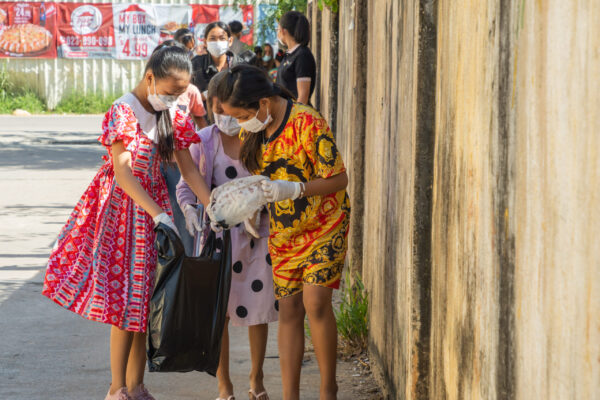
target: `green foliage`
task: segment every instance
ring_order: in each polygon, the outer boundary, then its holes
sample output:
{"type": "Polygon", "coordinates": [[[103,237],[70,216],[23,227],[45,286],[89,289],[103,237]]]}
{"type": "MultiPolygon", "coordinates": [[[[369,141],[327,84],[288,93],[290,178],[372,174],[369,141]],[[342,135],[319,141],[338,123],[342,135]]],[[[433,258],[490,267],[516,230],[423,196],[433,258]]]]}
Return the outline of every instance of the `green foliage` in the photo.
{"type": "Polygon", "coordinates": [[[101,94],[97,93],[87,94],[83,95],[79,93],[72,93],[72,94],[64,98],[57,106],[54,111],[60,113],[89,114],[102,114],[107,112],[114,100],[121,96],[115,96],[105,97],[101,94]]]}
{"type": "Polygon", "coordinates": [[[4,68],[0,68],[0,114],[9,114],[18,109],[22,109],[34,113],[42,113],[47,109],[41,98],[31,90],[16,86],[10,77],[8,71],[4,68]]]}
{"type": "Polygon", "coordinates": [[[339,8],[338,0],[318,0],[318,5],[321,11],[322,10],[324,6],[328,7],[332,12],[337,13],[339,8]]]}
{"type": "Polygon", "coordinates": [[[348,352],[360,353],[365,350],[367,346],[368,328],[368,298],[361,277],[356,273],[353,285],[350,278],[350,273],[346,273],[345,282],[342,301],[340,305],[339,311],[335,313],[337,322],[338,332],[348,352]]]}

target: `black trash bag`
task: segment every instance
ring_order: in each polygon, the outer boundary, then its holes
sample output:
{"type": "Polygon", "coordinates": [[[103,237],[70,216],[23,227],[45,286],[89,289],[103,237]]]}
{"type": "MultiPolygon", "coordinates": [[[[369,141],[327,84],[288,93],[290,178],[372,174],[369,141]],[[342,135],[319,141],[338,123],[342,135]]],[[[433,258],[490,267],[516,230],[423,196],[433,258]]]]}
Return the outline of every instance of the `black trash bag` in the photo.
{"type": "Polygon", "coordinates": [[[156,244],[158,255],[154,292],[149,305],[147,345],[148,364],[150,372],[176,372],[205,371],[215,377],[219,362],[222,335],[225,323],[231,282],[231,243],[229,230],[223,233],[223,239],[218,239],[212,230],[207,238],[200,257],[187,257],[180,239],[173,230],[161,223],[156,228],[156,244]]]}

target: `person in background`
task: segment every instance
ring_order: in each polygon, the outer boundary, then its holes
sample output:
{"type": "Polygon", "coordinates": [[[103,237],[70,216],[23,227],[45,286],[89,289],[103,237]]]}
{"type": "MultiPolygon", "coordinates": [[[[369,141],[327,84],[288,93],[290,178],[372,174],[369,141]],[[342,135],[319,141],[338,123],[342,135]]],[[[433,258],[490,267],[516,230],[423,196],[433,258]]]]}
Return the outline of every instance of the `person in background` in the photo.
{"type": "Polygon", "coordinates": [[[262,59],[261,67],[266,70],[270,77],[275,81],[276,77],[277,68],[275,63],[274,52],[273,47],[268,43],[263,44],[264,53],[262,59]]]}
{"type": "Polygon", "coordinates": [[[291,92],[300,103],[309,104],[313,92],[315,87],[316,73],[316,63],[313,55],[307,46],[311,35],[309,22],[303,14],[297,11],[289,11],[284,14],[280,20],[277,34],[278,40],[286,46],[288,50],[279,67],[277,75],[277,83],[291,92]]]}
{"type": "Polygon", "coordinates": [[[336,398],[337,327],[332,304],[333,290],[339,288],[347,247],[347,238],[350,215],[350,203],[346,191],[348,179],[342,159],[326,120],[313,108],[292,101],[292,95],[284,88],[272,83],[263,70],[250,65],[239,65],[232,68],[226,79],[218,81],[217,95],[225,114],[237,119],[242,128],[240,158],[245,168],[253,174],[268,177],[260,183],[268,203],[270,219],[269,251],[272,263],[275,296],[279,301],[279,324],[278,341],[284,400],[300,400],[300,379],[305,340],[304,319],[308,315],[312,341],[320,370],[321,382],[319,400],[332,400],[336,398]]]}
{"type": "Polygon", "coordinates": [[[254,49],[254,53],[258,56],[256,57],[262,58],[263,56],[263,48],[260,46],[255,46],[254,49]]]}
{"type": "MultiPolygon", "coordinates": [[[[116,100],[105,115],[99,140],[107,151],[103,164],[62,229],[48,261],[42,294],[61,306],[90,320],[110,324],[110,360],[112,381],[105,400],[154,400],[143,383],[146,363],[146,337],[149,302],[153,291],[157,258],[154,227],[162,222],[176,232],[165,182],[159,171],[159,162],[174,160],[179,166],[186,181],[203,204],[209,203],[210,190],[195,165],[188,149],[191,144],[200,142],[191,120],[173,106],[178,96],[185,91],[191,78],[191,63],[186,50],[173,46],[166,46],[153,53],[146,66],[143,77],[133,91],[116,100]]],[[[45,398],[57,398],[49,392],[45,398]]]]}
{"type": "Polygon", "coordinates": [[[207,25],[204,34],[208,54],[200,55],[193,58],[192,62],[194,73],[192,83],[200,90],[205,100],[205,92],[212,77],[222,70],[233,66],[241,62],[240,58],[229,50],[233,42],[232,34],[228,25],[221,21],[217,21],[207,25]]]}
{"type": "Polygon", "coordinates": [[[233,41],[230,47],[230,49],[235,55],[239,55],[246,50],[247,47],[241,40],[243,28],[243,24],[239,21],[235,20],[229,23],[229,27],[233,37],[233,41]]]}
{"type": "Polygon", "coordinates": [[[176,31],[174,35],[174,40],[182,44],[190,53],[190,58],[193,58],[196,54],[195,55],[196,46],[196,42],[193,34],[190,29],[185,28],[181,28],[176,31]]]}
{"type": "MultiPolygon", "coordinates": [[[[273,291],[272,269],[268,261],[268,254],[269,221],[268,214],[265,210],[259,214],[257,226],[248,227],[244,224],[231,229],[233,273],[228,305],[228,317],[223,334],[219,366],[217,372],[219,400],[229,400],[233,398],[233,385],[229,371],[229,342],[228,325],[248,327],[251,363],[249,396],[251,400],[269,400],[263,381],[264,374],[263,367],[268,335],[268,323],[276,321],[278,317],[277,305],[273,291]]],[[[209,84],[207,103],[214,116],[215,124],[200,131],[199,136],[204,142],[189,149],[193,159],[209,187],[221,185],[234,179],[251,176],[239,159],[241,141],[239,137],[240,127],[235,119],[224,115],[215,93],[216,84],[228,74],[225,70],[216,75],[209,84]]],[[[187,231],[191,234],[196,234],[202,229],[194,205],[198,202],[196,196],[183,179],[177,186],[177,199],[186,216],[187,231]]]]}

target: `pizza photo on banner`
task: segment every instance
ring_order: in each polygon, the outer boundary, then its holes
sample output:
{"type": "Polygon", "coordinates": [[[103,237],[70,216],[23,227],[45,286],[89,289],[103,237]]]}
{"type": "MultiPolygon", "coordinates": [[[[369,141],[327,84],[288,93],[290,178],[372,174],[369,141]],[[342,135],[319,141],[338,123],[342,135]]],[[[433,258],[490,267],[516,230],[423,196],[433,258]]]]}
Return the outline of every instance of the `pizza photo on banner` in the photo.
{"type": "Polygon", "coordinates": [[[159,42],[160,33],[157,21],[155,6],[150,4],[113,4],[113,15],[116,45],[116,59],[144,59],[150,56],[152,52],[159,42]]]}
{"type": "Polygon", "coordinates": [[[185,28],[189,28],[191,22],[192,12],[191,7],[186,5],[168,5],[155,5],[155,13],[157,17],[157,24],[160,32],[159,43],[161,43],[167,40],[173,39],[175,33],[178,29],[185,28]]]}
{"type": "Polygon", "coordinates": [[[229,23],[236,20],[242,23],[243,27],[242,36],[240,40],[250,46],[253,46],[253,35],[254,15],[253,6],[249,5],[248,5],[238,7],[232,6],[222,6],[219,10],[219,19],[225,23],[229,23]]]}
{"type": "Polygon", "coordinates": [[[219,5],[199,5],[195,4],[191,6],[192,8],[192,16],[191,29],[193,30],[196,41],[197,52],[201,51],[204,44],[204,32],[207,25],[211,23],[219,20],[219,5]]]}
{"type": "Polygon", "coordinates": [[[58,3],[58,51],[59,57],[70,58],[115,58],[115,37],[113,21],[113,12],[111,4],[58,3]]]}
{"type": "Polygon", "coordinates": [[[52,2],[0,2],[0,57],[56,58],[56,23],[57,11],[56,4],[52,2]]]}

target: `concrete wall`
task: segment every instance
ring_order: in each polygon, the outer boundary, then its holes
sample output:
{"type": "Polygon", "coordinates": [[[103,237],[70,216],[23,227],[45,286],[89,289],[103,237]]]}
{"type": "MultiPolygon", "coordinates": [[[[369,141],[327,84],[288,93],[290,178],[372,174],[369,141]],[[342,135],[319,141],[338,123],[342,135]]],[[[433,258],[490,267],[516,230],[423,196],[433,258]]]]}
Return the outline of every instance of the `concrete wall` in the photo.
{"type": "MultiPolygon", "coordinates": [[[[600,28],[596,21],[600,11],[598,2],[568,1],[467,0],[459,6],[447,0],[351,0],[340,2],[338,72],[322,73],[317,102],[329,111],[328,88],[332,74],[337,77],[336,136],[350,173],[353,208],[365,206],[352,216],[350,267],[363,273],[370,297],[370,349],[374,368],[389,399],[600,399],[600,247],[595,242],[600,233],[600,28]]],[[[331,41],[324,26],[317,38],[321,56],[331,41]]],[[[313,10],[313,21],[328,22],[330,17],[313,10]]]]}

